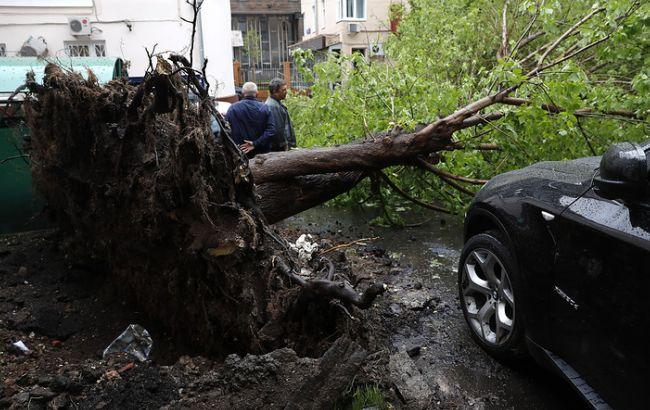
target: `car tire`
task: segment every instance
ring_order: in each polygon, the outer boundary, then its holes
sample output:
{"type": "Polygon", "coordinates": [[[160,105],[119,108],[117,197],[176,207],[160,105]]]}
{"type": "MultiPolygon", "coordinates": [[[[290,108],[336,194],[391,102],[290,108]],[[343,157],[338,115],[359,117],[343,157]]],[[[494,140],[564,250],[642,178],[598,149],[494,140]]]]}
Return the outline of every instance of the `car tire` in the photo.
{"type": "Polygon", "coordinates": [[[523,310],[515,308],[518,300],[523,300],[520,284],[520,276],[515,259],[502,234],[497,231],[489,231],[471,237],[466,243],[460,257],[458,273],[458,285],[461,308],[472,337],[485,351],[497,359],[506,360],[517,360],[527,356],[524,340],[523,310]]]}

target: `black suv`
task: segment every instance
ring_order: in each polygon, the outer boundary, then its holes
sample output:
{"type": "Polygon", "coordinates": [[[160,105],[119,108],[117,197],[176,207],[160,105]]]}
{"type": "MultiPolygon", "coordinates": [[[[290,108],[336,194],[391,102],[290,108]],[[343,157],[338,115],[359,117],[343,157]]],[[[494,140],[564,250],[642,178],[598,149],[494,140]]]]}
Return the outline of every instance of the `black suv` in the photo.
{"type": "Polygon", "coordinates": [[[468,211],[465,221],[465,244],[459,263],[459,294],[462,308],[473,337],[489,354],[502,359],[518,358],[529,353],[540,363],[560,372],[594,408],[650,408],[650,239],[650,142],[642,145],[628,143],[614,144],[602,157],[593,157],[561,162],[544,162],[494,177],[477,194],[468,211]]]}

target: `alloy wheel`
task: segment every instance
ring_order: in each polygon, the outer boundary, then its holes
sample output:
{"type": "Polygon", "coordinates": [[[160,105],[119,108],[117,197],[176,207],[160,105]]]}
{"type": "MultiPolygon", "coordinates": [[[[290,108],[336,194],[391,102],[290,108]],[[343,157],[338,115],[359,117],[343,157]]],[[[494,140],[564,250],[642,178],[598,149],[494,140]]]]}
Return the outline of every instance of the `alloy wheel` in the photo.
{"type": "Polygon", "coordinates": [[[477,248],[468,255],[463,265],[461,285],[462,299],[467,315],[467,319],[473,331],[480,339],[486,343],[497,346],[505,344],[509,339],[514,329],[515,311],[514,293],[509,275],[503,264],[495,254],[489,250],[482,248],[477,248]]]}

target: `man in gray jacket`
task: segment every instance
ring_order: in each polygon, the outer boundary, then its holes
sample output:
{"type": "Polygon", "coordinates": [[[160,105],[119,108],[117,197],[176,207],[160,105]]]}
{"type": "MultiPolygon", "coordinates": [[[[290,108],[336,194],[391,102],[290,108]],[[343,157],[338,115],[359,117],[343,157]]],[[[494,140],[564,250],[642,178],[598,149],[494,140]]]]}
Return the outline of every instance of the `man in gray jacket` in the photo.
{"type": "Polygon", "coordinates": [[[286,107],[281,101],[285,99],[287,94],[287,85],[283,79],[275,78],[269,82],[269,96],[265,103],[270,109],[276,129],[275,136],[271,143],[271,151],[285,151],[292,147],[296,147],[296,140],[295,135],[288,111],[286,107]]]}

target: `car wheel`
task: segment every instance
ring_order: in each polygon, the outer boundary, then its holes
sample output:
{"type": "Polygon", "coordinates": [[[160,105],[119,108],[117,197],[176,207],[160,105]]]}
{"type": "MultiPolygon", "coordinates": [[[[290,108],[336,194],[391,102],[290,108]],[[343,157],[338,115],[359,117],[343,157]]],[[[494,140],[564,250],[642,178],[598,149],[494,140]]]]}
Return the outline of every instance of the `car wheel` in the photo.
{"type": "Polygon", "coordinates": [[[518,359],[525,355],[526,350],[523,341],[523,325],[521,309],[517,310],[517,303],[522,297],[518,287],[519,277],[515,260],[499,232],[490,231],[473,236],[466,242],[461,255],[458,274],[459,296],[464,317],[471,330],[472,337],[482,348],[495,357],[502,359],[518,359]]]}

